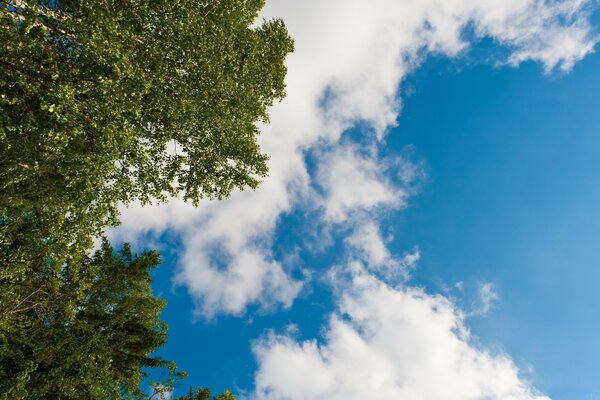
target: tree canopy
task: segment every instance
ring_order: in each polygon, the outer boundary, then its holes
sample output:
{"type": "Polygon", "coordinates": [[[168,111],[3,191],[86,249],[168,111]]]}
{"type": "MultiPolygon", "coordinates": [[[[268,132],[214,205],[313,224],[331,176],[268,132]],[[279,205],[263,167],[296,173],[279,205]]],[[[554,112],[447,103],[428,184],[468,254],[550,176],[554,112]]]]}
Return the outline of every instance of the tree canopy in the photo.
{"type": "Polygon", "coordinates": [[[127,244],[118,253],[105,241],[101,249],[81,263],[68,261],[58,272],[42,268],[36,279],[24,280],[13,286],[3,285],[3,296],[18,296],[19,302],[12,307],[0,309],[0,399],[105,399],[134,398],[141,395],[140,384],[144,376],[143,367],[164,367],[165,361],[150,355],[166,341],[166,326],[159,318],[164,302],[152,295],[150,270],[159,264],[158,253],[151,251],[136,257],[127,244]]]}
{"type": "MultiPolygon", "coordinates": [[[[267,107],[284,96],[285,58],[294,45],[281,20],[256,21],[264,0],[0,0],[0,399],[139,399],[162,395],[182,376],[171,363],[151,355],[166,339],[166,326],[159,318],[164,302],[152,295],[150,270],[159,263],[158,253],[151,251],[136,256],[127,244],[118,252],[105,240],[94,255],[89,253],[94,241],[103,235],[105,227],[118,224],[118,206],[136,200],[143,202],[177,196],[197,204],[201,198],[224,198],[237,188],[255,188],[267,173],[267,157],[257,145],[258,122],[267,122],[267,107]],[[167,368],[170,376],[163,382],[148,383],[153,393],[144,392],[143,381],[148,381],[147,368],[167,368]]],[[[180,399],[208,399],[211,392],[201,388],[180,399]]],[[[234,400],[227,391],[214,399],[234,400]]]]}
{"type": "MultiPolygon", "coordinates": [[[[185,375],[173,363],[151,354],[167,341],[167,325],[159,319],[165,303],[153,295],[151,287],[151,270],[161,262],[156,251],[147,251],[140,255],[133,254],[129,245],[125,244],[121,250],[116,252],[105,239],[100,249],[80,263],[66,262],[57,274],[47,267],[34,279],[21,281],[17,286],[3,285],[2,297],[16,296],[19,300],[12,308],[0,308],[0,400],[31,399],[93,400],[124,399],[159,399],[172,390],[185,375]],[[149,370],[155,368],[168,374],[161,382],[151,382],[149,370]]],[[[177,399],[181,400],[210,400],[210,389],[199,388],[177,399]]],[[[215,400],[235,400],[234,396],[226,391],[215,400]]],[[[9,304],[3,297],[0,303],[9,304]]]]}
{"type": "MultiPolygon", "coordinates": [[[[255,187],[267,172],[266,157],[258,148],[256,122],[267,120],[266,108],[284,95],[285,57],[292,49],[292,41],[280,19],[253,24],[263,4],[263,0],[43,0],[0,0],[0,201],[0,240],[4,246],[31,236],[38,245],[43,238],[51,238],[43,246],[45,254],[64,259],[66,245],[89,247],[91,237],[98,235],[106,224],[117,224],[117,205],[137,199],[144,201],[178,195],[195,203],[203,197],[220,198],[228,196],[234,188],[255,187]]],[[[13,252],[12,263],[33,253],[13,252]]]]}

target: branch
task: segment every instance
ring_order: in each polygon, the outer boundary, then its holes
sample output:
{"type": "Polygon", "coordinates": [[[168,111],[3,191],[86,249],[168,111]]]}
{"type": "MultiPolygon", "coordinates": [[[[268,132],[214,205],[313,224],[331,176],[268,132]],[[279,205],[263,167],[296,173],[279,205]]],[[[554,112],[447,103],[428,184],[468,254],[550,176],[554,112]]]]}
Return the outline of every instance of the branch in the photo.
{"type": "MultiPolygon", "coordinates": [[[[45,7],[37,8],[38,20],[33,22],[33,26],[40,27],[47,32],[69,39],[75,39],[75,35],[66,31],[65,29],[54,26],[47,21],[49,19],[53,19],[60,22],[64,21],[67,17],[59,12],[51,10],[45,7]]],[[[15,10],[9,8],[5,11],[17,22],[23,22],[26,18],[23,12],[29,8],[25,0],[10,0],[7,5],[15,10]]]]}

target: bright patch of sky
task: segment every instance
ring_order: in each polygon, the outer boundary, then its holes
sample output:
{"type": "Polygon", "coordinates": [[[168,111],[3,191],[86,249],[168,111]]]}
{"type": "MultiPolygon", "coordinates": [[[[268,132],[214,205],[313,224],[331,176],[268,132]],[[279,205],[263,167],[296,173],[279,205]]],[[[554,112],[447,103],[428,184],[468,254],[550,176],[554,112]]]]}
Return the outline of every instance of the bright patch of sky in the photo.
{"type": "Polygon", "coordinates": [[[223,202],[203,202],[198,209],[177,200],[157,206],[123,209],[123,226],[111,233],[115,238],[161,249],[166,263],[157,273],[155,287],[169,302],[164,315],[170,326],[169,343],[162,352],[190,373],[189,383],[221,390],[226,387],[248,399],[519,399],[594,399],[600,397],[595,371],[600,370],[600,351],[593,333],[600,327],[597,263],[600,192],[600,147],[598,105],[600,57],[592,53],[598,37],[593,18],[595,4],[581,0],[549,1],[527,0],[364,1],[270,0],[263,17],[282,17],[296,41],[296,51],[288,58],[287,99],[271,108],[271,125],[262,127],[261,146],[270,156],[270,175],[258,190],[239,192],[223,202]]]}

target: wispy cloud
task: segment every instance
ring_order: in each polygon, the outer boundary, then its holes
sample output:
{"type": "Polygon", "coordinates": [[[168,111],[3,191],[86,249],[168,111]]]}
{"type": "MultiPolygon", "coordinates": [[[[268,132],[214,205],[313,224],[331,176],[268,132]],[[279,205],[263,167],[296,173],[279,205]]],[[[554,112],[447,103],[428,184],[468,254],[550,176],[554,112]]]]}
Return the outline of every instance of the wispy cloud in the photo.
{"type": "Polygon", "coordinates": [[[496,305],[500,298],[493,284],[488,282],[478,284],[478,305],[472,313],[472,314],[477,315],[484,315],[489,313],[496,305]]]}
{"type": "Polygon", "coordinates": [[[413,269],[420,258],[420,253],[417,248],[400,258],[393,257],[386,245],[384,238],[382,238],[379,225],[372,219],[367,222],[361,223],[356,226],[352,234],[345,239],[350,248],[350,252],[355,259],[362,260],[370,271],[389,282],[400,283],[408,279],[410,271],[413,269]]]}

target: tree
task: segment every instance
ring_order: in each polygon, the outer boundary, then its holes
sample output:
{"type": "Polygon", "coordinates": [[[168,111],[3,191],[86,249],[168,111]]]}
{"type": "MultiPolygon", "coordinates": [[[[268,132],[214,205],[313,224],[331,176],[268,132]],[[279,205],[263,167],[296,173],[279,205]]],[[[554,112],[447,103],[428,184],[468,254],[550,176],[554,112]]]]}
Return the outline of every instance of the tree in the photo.
{"type": "Polygon", "coordinates": [[[14,268],[37,258],[51,257],[59,262],[69,255],[90,248],[92,237],[99,236],[106,224],[117,224],[117,205],[137,199],[145,201],[179,195],[196,203],[203,197],[220,198],[228,196],[234,188],[255,187],[267,172],[266,157],[258,148],[256,122],[267,120],[266,108],[284,95],[285,57],[292,49],[292,42],[281,20],[264,21],[256,27],[252,25],[263,5],[262,0],[7,0],[0,0],[0,225],[1,261],[14,268]]]}
{"type": "MultiPolygon", "coordinates": [[[[125,244],[117,253],[108,242],[104,241],[101,248],[93,256],[86,258],[82,264],[67,262],[58,275],[47,272],[13,284],[18,290],[28,286],[30,295],[16,301],[5,294],[0,300],[0,400],[70,399],[103,400],[113,399],[163,400],[186,375],[177,369],[174,362],[151,356],[166,341],[167,327],[160,319],[160,312],[166,303],[152,294],[151,283],[151,270],[161,262],[156,251],[148,251],[139,255],[133,254],[129,245],[125,244]],[[159,369],[168,375],[158,383],[149,379],[150,369],[159,369]]],[[[211,400],[211,390],[197,387],[176,400],[211,400]]],[[[226,391],[213,400],[236,400],[230,391],[226,391]]]]}
{"type": "MultiPolygon", "coordinates": [[[[177,397],[177,400],[210,400],[211,396],[211,392],[210,389],[204,388],[197,388],[196,390],[190,389],[188,394],[183,396],[177,397]]],[[[227,390],[218,396],[214,396],[212,400],[236,400],[230,391],[227,390]]]]}
{"type": "MultiPolygon", "coordinates": [[[[133,254],[129,246],[125,245],[118,253],[105,240],[101,249],[82,263],[67,262],[59,273],[43,273],[15,283],[19,292],[25,286],[29,287],[29,295],[18,302],[3,301],[0,310],[0,399],[132,399],[145,398],[140,385],[147,375],[144,368],[170,368],[167,361],[150,355],[166,341],[166,325],[158,319],[165,302],[152,295],[150,270],[159,264],[159,256],[155,251],[146,252],[139,256],[133,254]]],[[[172,365],[170,376],[181,377],[172,365]]]]}
{"type": "MultiPolygon", "coordinates": [[[[175,196],[197,203],[203,197],[221,199],[237,188],[255,187],[267,173],[266,156],[258,149],[256,122],[267,122],[267,107],[284,96],[285,58],[294,45],[280,19],[254,24],[264,0],[0,0],[0,249],[0,399],[69,399],[146,398],[139,384],[145,379],[144,368],[167,368],[171,373],[166,381],[153,386],[164,392],[181,376],[173,366],[150,355],[166,338],[166,327],[158,318],[163,303],[151,295],[148,270],[158,264],[158,255],[151,251],[135,257],[127,245],[117,254],[106,241],[93,257],[87,254],[106,226],[118,224],[118,204],[139,200],[143,202],[175,196]]],[[[232,400],[227,391],[218,400],[232,400]]]]}

